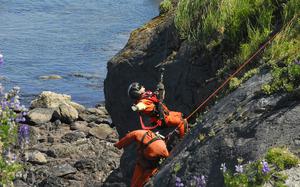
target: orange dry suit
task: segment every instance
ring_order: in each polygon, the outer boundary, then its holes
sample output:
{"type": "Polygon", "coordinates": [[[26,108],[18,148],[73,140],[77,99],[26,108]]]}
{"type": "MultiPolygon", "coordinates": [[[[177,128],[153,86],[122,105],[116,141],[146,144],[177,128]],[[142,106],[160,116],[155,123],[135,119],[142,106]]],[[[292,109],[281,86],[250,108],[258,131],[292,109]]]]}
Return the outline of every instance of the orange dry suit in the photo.
{"type": "Polygon", "coordinates": [[[138,143],[138,159],[135,168],[133,176],[131,182],[131,187],[142,187],[157,171],[158,164],[160,158],[165,158],[169,156],[169,153],[166,146],[165,142],[158,136],[149,130],[136,130],[129,133],[118,142],[114,146],[120,149],[129,145],[134,141],[138,143]]]}
{"type": "MultiPolygon", "coordinates": [[[[141,98],[136,101],[136,105],[133,106],[133,110],[137,111],[148,116],[150,116],[150,122],[156,125],[153,128],[150,127],[149,129],[153,129],[157,127],[165,125],[168,127],[173,126],[173,127],[177,127],[179,131],[180,138],[183,138],[185,133],[187,130],[187,122],[184,118],[183,120],[183,115],[181,112],[171,111],[163,104],[160,101],[154,93],[150,91],[148,91],[143,94],[142,94],[141,98]]],[[[143,129],[148,129],[144,126],[143,121],[141,115],[140,117],[140,121],[143,129]]]]}

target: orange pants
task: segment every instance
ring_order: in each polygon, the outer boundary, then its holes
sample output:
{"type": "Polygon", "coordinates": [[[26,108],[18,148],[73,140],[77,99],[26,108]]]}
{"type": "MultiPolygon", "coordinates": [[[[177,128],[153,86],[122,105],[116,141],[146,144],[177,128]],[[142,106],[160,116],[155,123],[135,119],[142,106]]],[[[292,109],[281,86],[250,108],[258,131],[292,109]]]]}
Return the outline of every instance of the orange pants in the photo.
{"type": "Polygon", "coordinates": [[[156,173],[158,169],[156,168],[146,169],[142,167],[139,163],[137,163],[134,170],[133,176],[132,178],[130,187],[143,187],[145,183],[149,181],[152,176],[156,173]]]}
{"type": "Polygon", "coordinates": [[[169,126],[178,127],[180,138],[183,138],[185,134],[185,131],[187,131],[187,124],[186,120],[182,118],[182,114],[183,113],[179,112],[170,111],[168,115],[165,116],[165,121],[167,126],[169,126]]]}

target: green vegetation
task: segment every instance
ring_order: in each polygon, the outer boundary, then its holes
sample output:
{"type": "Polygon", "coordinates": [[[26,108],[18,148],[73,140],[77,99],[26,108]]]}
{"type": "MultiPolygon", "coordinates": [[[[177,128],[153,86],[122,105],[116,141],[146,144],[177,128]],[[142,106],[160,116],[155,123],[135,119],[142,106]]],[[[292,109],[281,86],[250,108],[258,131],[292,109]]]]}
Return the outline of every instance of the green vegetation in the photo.
{"type": "Polygon", "coordinates": [[[165,13],[173,9],[173,6],[171,0],[165,0],[161,2],[159,7],[160,13],[161,14],[165,13]]]}
{"type": "Polygon", "coordinates": [[[173,168],[173,171],[176,175],[178,172],[181,168],[181,164],[180,163],[176,163],[173,168]]]}
{"type": "Polygon", "coordinates": [[[286,148],[271,148],[267,153],[266,157],[265,157],[267,161],[273,164],[281,170],[290,168],[296,166],[299,162],[299,158],[293,154],[286,148]]]}
{"type": "Polygon", "coordinates": [[[245,186],[243,187],[252,186],[261,186],[268,182],[275,186],[280,187],[285,186],[284,184],[287,177],[279,172],[283,170],[295,166],[299,163],[299,159],[285,148],[271,148],[267,153],[266,157],[264,159],[253,162],[248,162],[250,163],[242,165],[240,160],[236,166],[235,164],[235,171],[233,172],[227,169],[224,162],[221,166],[221,170],[223,173],[225,186],[230,187],[238,187],[245,186]]]}
{"type": "Polygon", "coordinates": [[[273,43],[273,44],[266,52],[264,56],[267,62],[268,67],[270,68],[273,79],[270,83],[263,85],[262,89],[266,94],[270,94],[279,91],[284,91],[291,92],[300,85],[300,66],[299,62],[300,58],[300,19],[298,16],[297,20],[295,17],[294,21],[283,30],[273,43]]]}
{"type": "MultiPolygon", "coordinates": [[[[225,78],[241,64],[246,60],[269,38],[271,33],[278,30],[288,23],[294,17],[292,24],[287,25],[276,38],[271,47],[269,46],[261,55],[263,60],[259,63],[265,62],[270,69],[273,77],[272,82],[263,86],[262,90],[266,93],[270,94],[279,91],[291,91],[299,85],[300,69],[300,65],[293,63],[300,60],[299,49],[300,51],[300,23],[299,18],[294,18],[299,16],[300,8],[300,1],[296,0],[242,0],[180,0],[176,9],[175,24],[182,38],[192,43],[201,49],[201,52],[208,56],[217,55],[221,57],[223,62],[222,67],[218,70],[217,74],[219,78],[225,78]]],[[[252,71],[242,79],[234,78],[231,81],[230,89],[234,89],[251,76],[257,73],[257,69],[252,71]]]]}
{"type": "Polygon", "coordinates": [[[235,88],[239,87],[240,84],[244,82],[250,78],[254,75],[259,73],[259,69],[257,68],[253,68],[255,69],[252,69],[247,72],[243,75],[241,79],[239,79],[235,77],[230,80],[229,85],[229,89],[232,90],[237,89],[235,88]]]}
{"type": "MultiPolygon", "coordinates": [[[[29,128],[26,124],[22,124],[25,120],[24,116],[27,110],[25,107],[20,105],[18,93],[19,93],[19,88],[16,87],[8,93],[4,94],[0,99],[0,185],[7,186],[5,185],[11,186],[12,181],[15,177],[16,173],[22,169],[22,165],[17,162],[21,154],[22,150],[29,140],[29,128]]],[[[2,87],[0,83],[0,90],[2,90],[2,87]]],[[[3,94],[0,91],[0,96],[3,94]]]]}

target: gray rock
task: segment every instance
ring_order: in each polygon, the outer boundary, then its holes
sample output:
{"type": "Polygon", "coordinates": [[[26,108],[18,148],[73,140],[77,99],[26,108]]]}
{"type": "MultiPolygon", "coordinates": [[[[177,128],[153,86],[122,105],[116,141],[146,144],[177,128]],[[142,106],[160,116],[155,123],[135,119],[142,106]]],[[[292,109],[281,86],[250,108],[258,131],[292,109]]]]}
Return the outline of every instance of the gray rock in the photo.
{"type": "Polygon", "coordinates": [[[13,181],[14,187],[30,187],[30,185],[28,185],[23,181],[18,179],[13,181]]]}
{"type": "Polygon", "coordinates": [[[108,117],[105,117],[93,114],[80,113],[79,115],[79,119],[83,121],[85,121],[89,123],[93,122],[97,124],[103,123],[107,124],[111,124],[111,122],[108,117]]]}
{"type": "Polygon", "coordinates": [[[55,176],[60,177],[68,174],[72,174],[77,172],[77,170],[69,164],[62,164],[60,165],[55,166],[52,168],[52,172],[55,176]]]}
{"type": "Polygon", "coordinates": [[[102,109],[98,108],[88,108],[87,111],[92,114],[101,115],[99,116],[104,116],[108,115],[107,110],[106,112],[105,108],[100,108],[102,109]]]}
{"type": "Polygon", "coordinates": [[[70,105],[74,108],[80,112],[85,110],[85,107],[77,103],[71,101],[71,96],[69,95],[64,94],[60,94],[48,91],[43,91],[36,99],[31,102],[31,104],[30,108],[54,108],[54,109],[59,107],[59,105],[64,104],[70,105]]]}
{"type": "Polygon", "coordinates": [[[46,164],[47,162],[47,160],[44,154],[38,151],[33,151],[35,152],[31,152],[25,153],[25,156],[29,162],[36,164],[46,164]]]}
{"type": "Polygon", "coordinates": [[[30,108],[57,108],[60,104],[64,103],[68,103],[71,102],[71,96],[63,94],[58,94],[53,92],[47,91],[43,91],[36,99],[31,102],[31,104],[30,108]]]}
{"type": "Polygon", "coordinates": [[[285,186],[286,185],[289,187],[299,187],[300,185],[300,166],[296,167],[295,167],[288,170],[286,170],[282,172],[283,174],[288,176],[288,178],[285,182],[285,186]]]}
{"type": "Polygon", "coordinates": [[[52,175],[48,177],[41,181],[38,185],[38,187],[63,187],[65,186],[63,181],[64,180],[58,177],[54,176],[52,176],[52,175]]]}
{"type": "Polygon", "coordinates": [[[69,124],[70,124],[78,118],[78,113],[76,109],[70,105],[68,104],[60,104],[57,109],[56,109],[53,117],[56,119],[57,118],[62,122],[69,124]]]}
{"type": "Polygon", "coordinates": [[[75,168],[80,171],[83,170],[89,170],[91,172],[95,171],[96,167],[96,164],[94,160],[90,159],[83,159],[78,161],[74,164],[74,166],[75,168]]]}
{"type": "Polygon", "coordinates": [[[110,126],[106,125],[100,125],[102,126],[91,128],[93,129],[90,129],[89,133],[94,136],[98,138],[99,139],[106,139],[108,136],[109,135],[113,133],[114,133],[114,132],[110,126]]]}
{"type": "Polygon", "coordinates": [[[85,184],[81,181],[71,180],[67,181],[69,182],[68,186],[73,187],[83,187],[84,185],[85,184]]]}
{"type": "Polygon", "coordinates": [[[54,111],[53,109],[45,108],[36,108],[34,109],[29,111],[27,115],[27,117],[29,121],[30,124],[37,125],[49,122],[52,118],[54,111]]]}
{"type": "Polygon", "coordinates": [[[66,134],[61,138],[61,142],[70,142],[68,143],[76,141],[82,138],[85,138],[85,134],[82,132],[70,132],[66,134]]]}
{"type": "Polygon", "coordinates": [[[84,121],[76,121],[70,125],[70,129],[72,130],[76,130],[81,131],[85,133],[88,133],[90,129],[88,126],[88,123],[84,121]]]}
{"type": "Polygon", "coordinates": [[[48,135],[47,138],[47,142],[52,144],[53,143],[55,142],[55,138],[51,135],[48,135]]]}

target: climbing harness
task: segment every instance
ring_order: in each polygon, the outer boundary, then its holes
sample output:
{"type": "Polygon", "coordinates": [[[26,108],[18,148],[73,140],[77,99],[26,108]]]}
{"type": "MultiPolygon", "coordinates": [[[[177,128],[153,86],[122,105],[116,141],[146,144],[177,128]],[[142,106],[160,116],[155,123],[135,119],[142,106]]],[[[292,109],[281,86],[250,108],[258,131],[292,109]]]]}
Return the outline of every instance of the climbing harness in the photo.
{"type": "Polygon", "coordinates": [[[147,130],[152,130],[160,126],[163,126],[165,123],[165,113],[167,116],[169,112],[166,106],[158,99],[156,94],[150,91],[147,91],[144,95],[143,93],[142,99],[147,99],[153,102],[155,105],[156,110],[155,110],[151,113],[150,122],[152,124],[156,124],[153,126],[147,126],[144,124],[141,112],[139,112],[139,118],[142,129],[147,130]]]}

